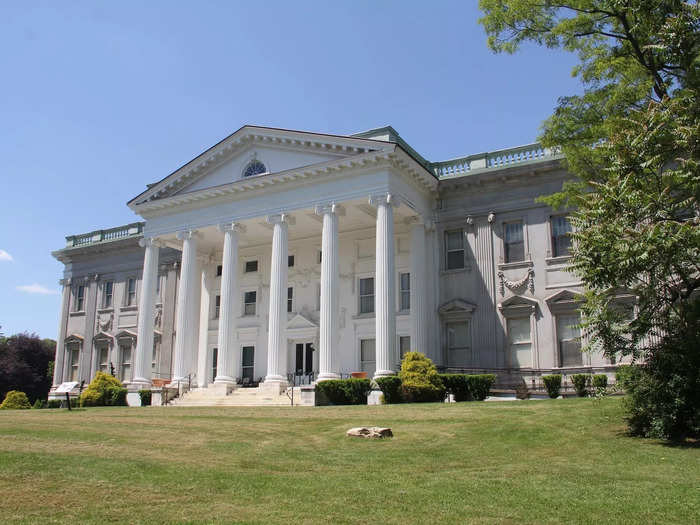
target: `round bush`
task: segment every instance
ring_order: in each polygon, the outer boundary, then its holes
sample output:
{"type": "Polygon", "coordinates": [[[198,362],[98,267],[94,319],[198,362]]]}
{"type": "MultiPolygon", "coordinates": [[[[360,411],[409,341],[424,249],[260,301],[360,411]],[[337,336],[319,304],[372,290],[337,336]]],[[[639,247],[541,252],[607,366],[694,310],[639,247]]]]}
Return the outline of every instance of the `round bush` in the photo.
{"type": "Polygon", "coordinates": [[[558,374],[548,375],[542,376],[542,379],[547,391],[550,398],[555,399],[559,397],[561,388],[562,376],[558,374]]]}
{"type": "Polygon", "coordinates": [[[435,367],[431,360],[424,355],[418,352],[407,352],[403,359],[399,375],[402,385],[402,397],[409,402],[430,402],[443,401],[445,397],[445,388],[435,367]]]}
{"type": "Polygon", "coordinates": [[[588,393],[588,388],[590,381],[590,374],[571,374],[571,380],[575,390],[578,397],[586,397],[588,393]]]}
{"type": "Polygon", "coordinates": [[[1,406],[0,404],[0,409],[31,409],[31,405],[25,393],[21,391],[12,390],[8,392],[1,406]]]}
{"type": "Polygon", "coordinates": [[[121,382],[113,376],[100,371],[98,371],[86,390],[81,394],[80,401],[81,406],[103,406],[126,405],[126,389],[123,388],[121,382]],[[124,390],[123,394],[120,390],[124,390]]]}

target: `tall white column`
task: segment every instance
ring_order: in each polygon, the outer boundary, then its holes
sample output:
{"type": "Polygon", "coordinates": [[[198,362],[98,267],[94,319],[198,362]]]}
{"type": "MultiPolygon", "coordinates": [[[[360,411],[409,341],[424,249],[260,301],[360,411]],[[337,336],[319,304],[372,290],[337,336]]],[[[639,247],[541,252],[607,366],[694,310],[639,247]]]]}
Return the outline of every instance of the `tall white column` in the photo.
{"type": "Polygon", "coordinates": [[[200,277],[201,281],[200,292],[200,306],[199,329],[198,353],[197,358],[197,383],[199,387],[206,387],[208,382],[208,369],[207,365],[210,310],[211,296],[211,273],[209,265],[204,262],[201,267],[200,277]]]}
{"type": "Polygon", "coordinates": [[[411,350],[416,350],[426,355],[431,354],[428,347],[427,306],[428,302],[426,280],[426,257],[427,253],[426,244],[426,226],[420,217],[415,217],[411,229],[411,259],[410,282],[410,305],[412,322],[411,327],[411,350]]]}
{"type": "Polygon", "coordinates": [[[264,382],[273,386],[277,385],[286,386],[287,378],[286,318],[288,262],[288,224],[292,223],[289,214],[279,214],[267,217],[268,223],[273,224],[273,235],[270,284],[269,315],[267,361],[267,374],[264,382]]]}
{"type": "Polygon", "coordinates": [[[380,377],[394,374],[396,350],[396,310],[394,244],[393,208],[396,204],[396,199],[390,194],[370,197],[370,203],[377,207],[376,230],[375,310],[376,350],[376,369],[374,377],[380,377]]]}
{"type": "Polygon", "coordinates": [[[185,231],[177,233],[177,238],[183,241],[180,280],[178,290],[176,321],[176,336],[173,360],[173,374],[172,383],[183,382],[191,371],[188,366],[191,362],[190,356],[195,350],[197,343],[197,319],[198,313],[196,309],[197,273],[197,233],[193,231],[185,231]]]}
{"type": "Polygon", "coordinates": [[[53,383],[54,386],[58,386],[63,382],[64,376],[64,360],[66,352],[65,346],[65,342],[68,314],[71,290],[71,278],[60,279],[60,283],[63,287],[62,296],[61,311],[55,357],[53,383]]]}
{"type": "Polygon", "coordinates": [[[342,208],[334,203],[316,207],[316,214],[323,216],[321,267],[320,327],[319,375],[317,381],[339,379],[338,348],[339,290],[338,215],[342,214],[342,208]]]}
{"type": "Polygon", "coordinates": [[[133,378],[131,383],[150,387],[152,368],[151,364],[154,344],[154,326],[155,306],[158,272],[159,250],[159,243],[154,238],[144,238],[139,241],[140,246],[145,248],[144,262],[139,303],[137,334],[137,343],[134,357],[133,378]]]}
{"type": "Polygon", "coordinates": [[[241,299],[239,295],[238,276],[238,250],[239,232],[244,231],[244,227],[237,223],[220,224],[219,228],[224,234],[219,323],[218,342],[217,375],[214,383],[221,384],[235,384],[236,379],[240,374],[240,362],[241,358],[237,335],[237,319],[240,314],[241,299]]]}

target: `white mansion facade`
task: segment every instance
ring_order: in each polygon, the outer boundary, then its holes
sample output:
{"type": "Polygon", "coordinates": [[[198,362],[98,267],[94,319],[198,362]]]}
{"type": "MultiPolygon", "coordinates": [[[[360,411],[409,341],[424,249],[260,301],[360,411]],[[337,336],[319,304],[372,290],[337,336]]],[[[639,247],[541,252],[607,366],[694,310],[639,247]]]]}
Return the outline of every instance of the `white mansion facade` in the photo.
{"type": "Polygon", "coordinates": [[[532,376],[553,370],[604,370],[612,366],[600,355],[580,353],[577,304],[581,284],[567,269],[570,227],[566,217],[535,201],[536,197],[557,191],[570,176],[561,166],[561,156],[536,144],[440,162],[426,161],[389,126],[349,137],[251,126],[245,126],[129,201],[128,205],[144,222],[67,237],[67,246],[52,254],[65,264],[54,385],[71,380],[89,382],[98,369],[114,373],[134,391],[151,385],[155,380],[230,387],[258,381],[280,391],[292,380],[319,381],[365,370],[370,377],[396,373],[402,352],[418,349],[441,367],[456,370],[491,370],[503,378],[532,376]]]}

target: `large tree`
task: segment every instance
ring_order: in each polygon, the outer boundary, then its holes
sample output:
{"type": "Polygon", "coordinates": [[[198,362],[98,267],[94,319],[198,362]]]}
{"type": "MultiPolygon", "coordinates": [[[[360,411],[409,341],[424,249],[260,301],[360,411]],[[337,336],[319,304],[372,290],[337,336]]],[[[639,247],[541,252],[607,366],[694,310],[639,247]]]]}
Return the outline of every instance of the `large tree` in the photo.
{"type": "Polygon", "coordinates": [[[47,374],[55,354],[56,342],[50,339],[41,339],[33,334],[19,334],[0,340],[0,399],[4,399],[5,394],[13,389],[25,392],[32,403],[37,399],[46,399],[53,379],[47,374]]]}
{"type": "Polygon", "coordinates": [[[527,41],[576,53],[580,60],[573,72],[583,83],[584,94],[561,97],[553,115],[544,123],[541,141],[548,147],[561,148],[570,170],[579,180],[564,185],[562,192],[542,199],[554,207],[568,207],[575,227],[572,266],[587,287],[583,311],[591,347],[601,348],[612,359],[628,356],[643,364],[635,382],[630,384],[628,421],[633,432],[647,436],[679,438],[700,433],[700,104],[700,12],[697,1],[665,0],[479,0],[489,45],[496,52],[514,52],[527,41]],[[634,318],[617,300],[622,290],[635,296],[634,318]]]}

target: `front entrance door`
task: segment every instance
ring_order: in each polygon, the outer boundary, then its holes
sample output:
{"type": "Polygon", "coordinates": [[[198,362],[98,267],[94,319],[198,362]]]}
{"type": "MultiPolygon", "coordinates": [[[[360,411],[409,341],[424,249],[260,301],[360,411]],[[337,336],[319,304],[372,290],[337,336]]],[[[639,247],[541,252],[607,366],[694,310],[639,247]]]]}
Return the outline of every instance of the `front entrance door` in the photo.
{"type": "Polygon", "coordinates": [[[307,376],[313,373],[313,366],[315,349],[313,343],[309,342],[305,343],[296,343],[295,347],[296,351],[295,370],[295,376],[307,376]]]}

